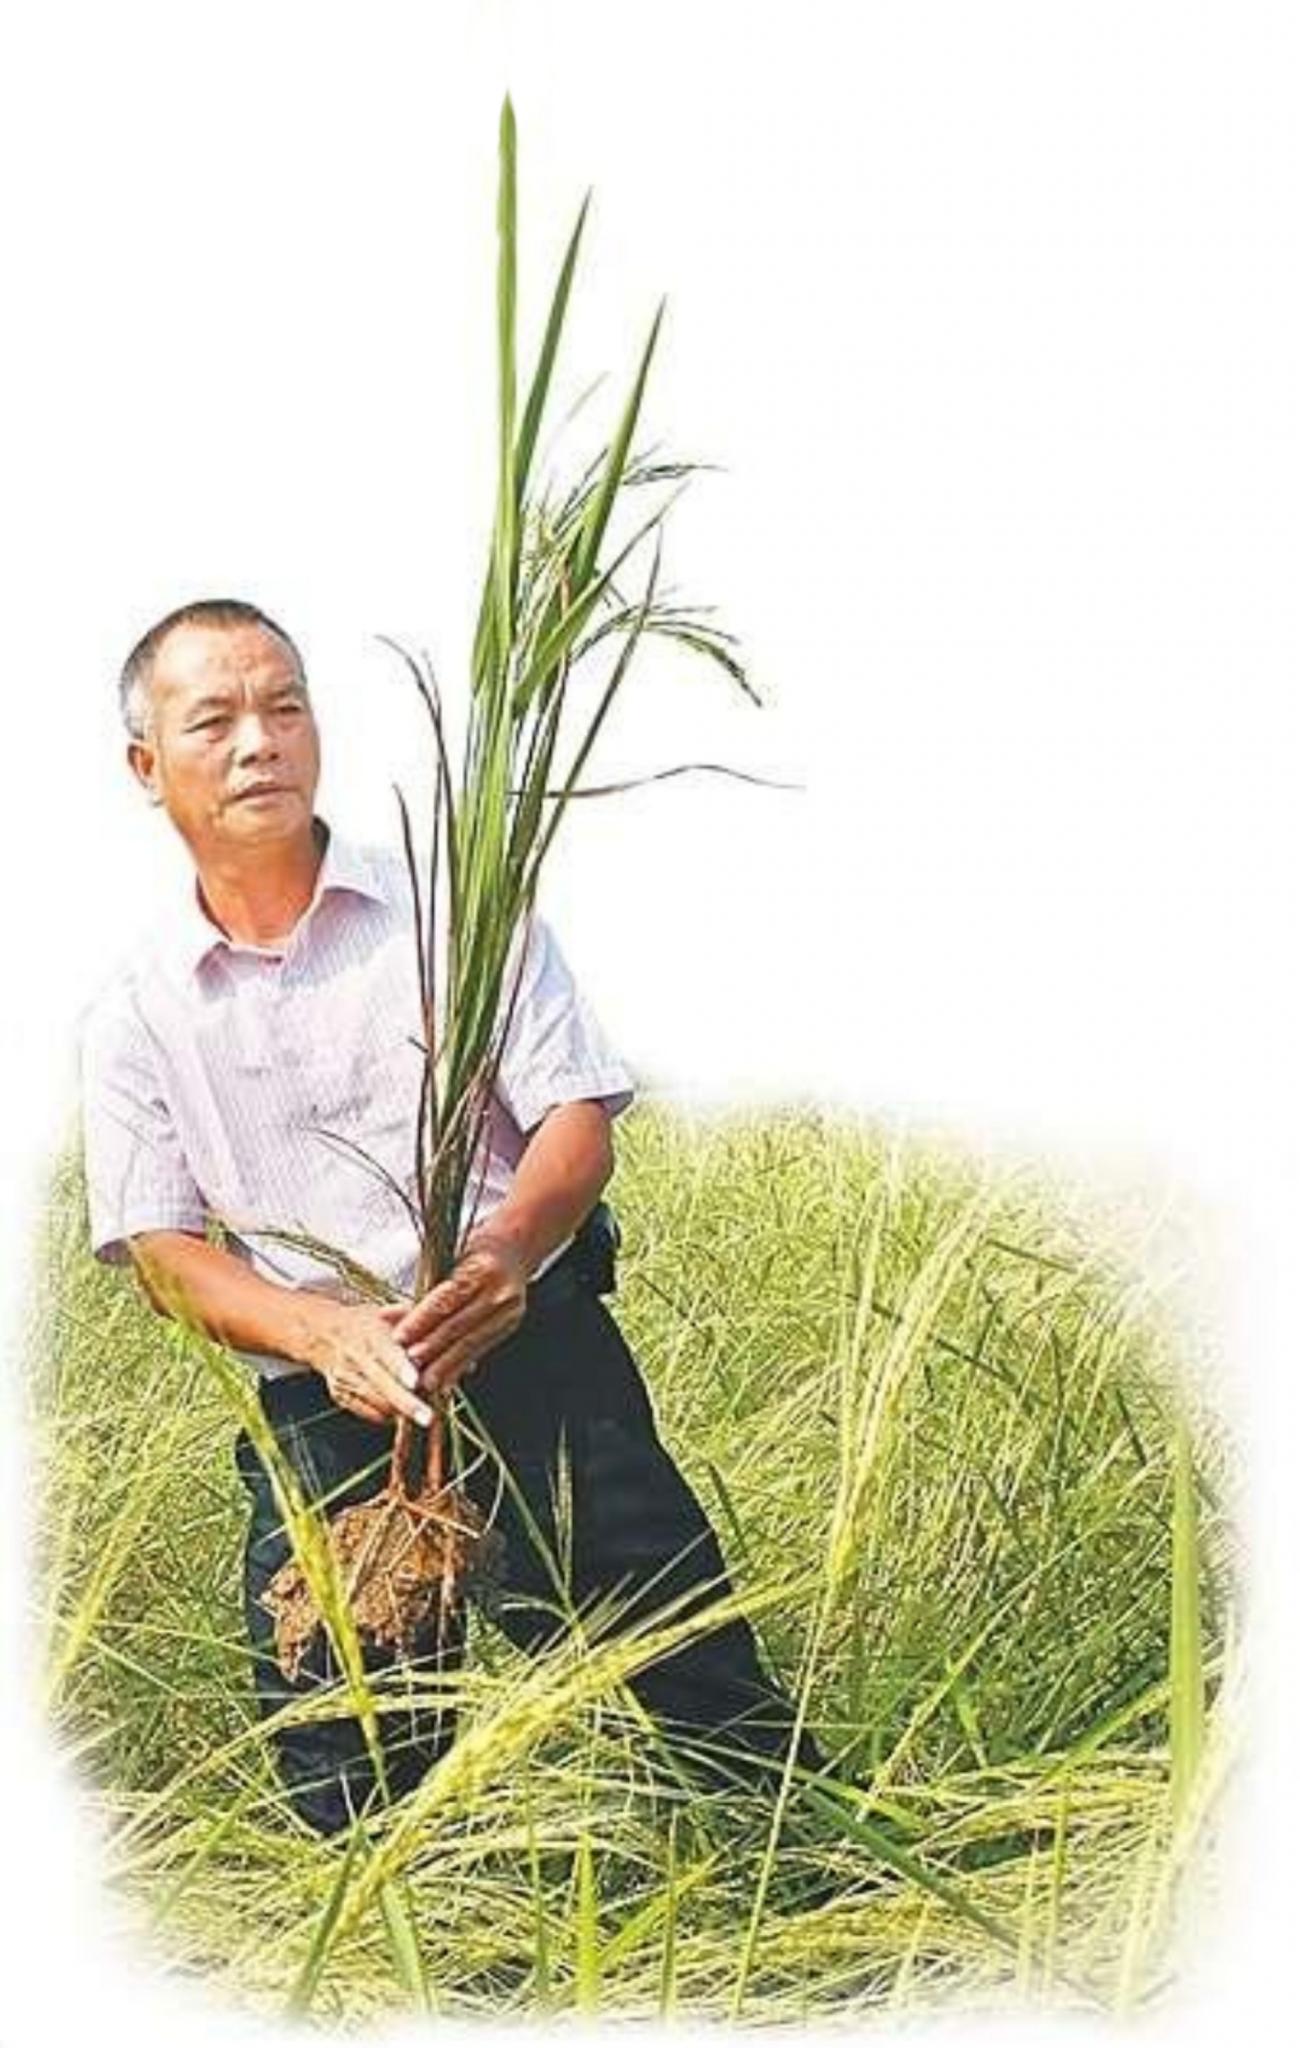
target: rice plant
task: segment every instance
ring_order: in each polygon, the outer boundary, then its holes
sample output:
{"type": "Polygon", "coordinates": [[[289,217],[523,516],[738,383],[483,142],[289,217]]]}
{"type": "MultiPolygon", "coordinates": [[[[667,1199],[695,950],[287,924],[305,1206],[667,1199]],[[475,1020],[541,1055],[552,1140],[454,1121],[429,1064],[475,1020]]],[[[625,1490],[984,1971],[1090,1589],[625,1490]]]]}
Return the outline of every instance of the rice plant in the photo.
{"type": "MultiPolygon", "coordinates": [[[[500,113],[497,223],[497,478],[494,515],[472,653],[467,732],[457,763],[436,675],[429,662],[396,645],[429,716],[432,827],[424,860],[417,853],[407,801],[397,793],[413,903],[424,1068],[409,1186],[351,1145],[408,1212],[418,1252],[414,1285],[416,1300],[449,1275],[465,1243],[470,1183],[485,1168],[488,1113],[525,961],[525,927],[560,820],[576,794],[597,737],[646,630],[677,639],[749,689],[733,640],[697,608],[671,605],[659,594],[660,538],[672,499],[658,501],[617,548],[609,545],[612,518],[629,495],[687,477],[693,465],[634,456],[632,447],[664,310],[657,310],[611,439],[558,500],[533,474],[588,210],[584,200],[564,253],[522,411],[517,356],[517,144],[513,109],[507,97],[500,113]],[[572,733],[575,683],[609,642],[618,655],[572,733]],[[651,540],[655,546],[643,589],[632,603],[621,588],[651,540]]],[[[413,1643],[434,1608],[441,1629],[469,1572],[485,1569],[488,1547],[480,1516],[446,1470],[441,1399],[431,1394],[434,1419],[426,1432],[399,1418],[388,1479],[375,1497],[332,1518],[324,1538],[348,1582],[352,1625],[368,1639],[413,1643]]],[[[279,1661],[290,1674],[326,1613],[319,1572],[294,1555],[271,1586],[279,1661]]],[[[321,1244],[267,1217],[257,1235],[309,1249],[367,1297],[383,1299],[392,1291],[359,1263],[356,1246],[321,1244]]]]}
{"type": "MultiPolygon", "coordinates": [[[[644,1105],[626,1118],[614,1195],[627,1238],[618,1312],[646,1368],[665,1438],[721,1530],[740,1603],[832,1761],[820,1785],[791,1772],[775,1802],[749,1792],[678,1795],[647,1767],[648,1734],[625,1682],[632,1669],[710,1618],[660,1613],[621,1635],[577,1634],[528,1661],[475,1613],[472,1656],[456,1677],[459,1739],[420,1786],[342,1842],[313,1838],[286,1806],[255,1711],[237,1600],[243,1511],[230,1445],[249,1407],[237,1373],[215,1373],[201,1341],[152,1314],[127,1278],[89,1260],[76,1158],[60,1169],[51,1200],[32,1348],[50,1716],[111,1843],[112,1882],[161,1967],[206,1977],[247,2006],[348,2023],[410,2007],[453,2017],[563,2014],[793,2022],[954,2002],[1130,2011],[1158,1996],[1176,1963],[1181,1873],[1202,1849],[1232,1731],[1232,1467],[1214,1419],[1180,1393],[1180,1330],[1146,1282],[1029,1174],[803,1111],[697,1127],[644,1105]]],[[[362,1680],[375,1717],[408,1705],[407,1679],[362,1680]]],[[[294,1713],[357,1712],[350,1681],[294,1713]]]]}

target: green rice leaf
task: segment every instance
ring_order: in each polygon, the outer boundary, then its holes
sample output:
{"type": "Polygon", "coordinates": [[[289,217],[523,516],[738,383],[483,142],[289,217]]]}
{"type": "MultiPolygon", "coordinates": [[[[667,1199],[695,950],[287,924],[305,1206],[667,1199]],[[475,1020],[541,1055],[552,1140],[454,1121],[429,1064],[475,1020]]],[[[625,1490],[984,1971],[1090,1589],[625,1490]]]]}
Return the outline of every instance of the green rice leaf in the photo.
{"type": "Polygon", "coordinates": [[[623,476],[628,451],[640,411],[651,362],[658,339],[666,302],[661,300],[653,319],[628,399],[609,451],[599,488],[590,502],[583,522],[574,569],[574,582],[580,590],[586,585],[593,571],[619,484],[623,476]]]}
{"type": "Polygon", "coordinates": [[[314,1928],[308,1950],[287,2001],[287,2011],[294,2016],[302,2016],[308,2011],[316,1993],[332,1944],[363,1835],[360,1823],[354,1823],[332,1884],[314,1928]]]}
{"type": "Polygon", "coordinates": [[[1170,1783],[1172,1811],[1179,1822],[1188,1808],[1204,1749],[1206,1724],[1203,1644],[1200,1605],[1198,1516],[1191,1435],[1186,1416],[1179,1416],[1175,1429],[1170,1632],[1170,1783]]]}
{"type": "Polygon", "coordinates": [[[579,1836],[576,1855],[576,1893],[574,1923],[575,1943],[575,1997],[578,2010],[591,2015],[600,2009],[601,1969],[598,1898],[590,1833],[585,1826],[579,1836]]]}
{"type": "Polygon", "coordinates": [[[515,454],[515,479],[517,495],[521,503],[528,479],[567,311],[579,249],[591,198],[589,190],[583,200],[566,251],[552,298],[543,339],[524,411],[515,454]]]}
{"type": "Polygon", "coordinates": [[[418,1932],[408,1886],[402,1878],[389,1878],[382,1884],[379,1895],[380,1906],[399,1978],[408,1995],[419,2008],[430,2010],[433,2002],[423,1963],[418,1932]]]}

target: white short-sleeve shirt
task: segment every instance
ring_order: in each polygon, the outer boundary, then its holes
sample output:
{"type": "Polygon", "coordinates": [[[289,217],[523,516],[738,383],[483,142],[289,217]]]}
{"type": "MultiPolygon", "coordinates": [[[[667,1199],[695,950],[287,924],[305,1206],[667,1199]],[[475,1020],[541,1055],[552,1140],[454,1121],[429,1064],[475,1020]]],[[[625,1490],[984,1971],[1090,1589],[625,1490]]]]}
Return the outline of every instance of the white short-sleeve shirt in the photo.
{"type": "MultiPolygon", "coordinates": [[[[313,900],[280,948],[234,944],[208,919],[197,892],[123,965],[86,1015],[82,1037],[83,1126],[92,1249],[101,1260],[126,1262],[130,1236],[158,1228],[202,1232],[211,1218],[224,1227],[230,1249],[269,1280],[338,1294],[343,1286],[329,1262],[256,1235],[267,1228],[303,1233],[334,1246],[405,1293],[414,1285],[419,1242],[403,1196],[415,1193],[414,1149],[423,1063],[412,898],[404,856],[395,849],[354,845],[329,829],[313,900]]],[[[483,1222],[505,1197],[530,1132],[552,1106],[596,1098],[615,1116],[632,1101],[633,1082],[579,991],[547,923],[534,914],[520,940],[525,954],[486,1133],[466,1199],[463,1223],[483,1222]]],[[[284,1369],[282,1360],[253,1358],[267,1372],[284,1369]]]]}

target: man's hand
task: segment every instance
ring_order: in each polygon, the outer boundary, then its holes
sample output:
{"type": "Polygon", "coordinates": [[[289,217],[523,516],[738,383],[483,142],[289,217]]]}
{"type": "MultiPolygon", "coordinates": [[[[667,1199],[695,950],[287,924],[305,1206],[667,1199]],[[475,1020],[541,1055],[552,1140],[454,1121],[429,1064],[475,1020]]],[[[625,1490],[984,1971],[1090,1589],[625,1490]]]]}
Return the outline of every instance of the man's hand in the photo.
{"type": "Polygon", "coordinates": [[[485,1231],[475,1237],[449,1276],[412,1305],[387,1306],[379,1312],[393,1338],[420,1373],[420,1384],[429,1392],[446,1392],[477,1363],[482,1354],[509,1336],[519,1325],[525,1310],[529,1269],[523,1253],[509,1238],[485,1231]]]}
{"type": "Polygon", "coordinates": [[[551,1251],[571,1235],[597,1199],[613,1168],[608,1114],[601,1101],[584,1099],[553,1106],[529,1135],[508,1196],[469,1240],[452,1273],[415,1303],[378,1311],[392,1334],[420,1370],[420,1383],[427,1392],[445,1392],[488,1351],[509,1336],[523,1319],[530,1275],[551,1251]]]}
{"type": "Polygon", "coordinates": [[[347,1305],[321,1302],[319,1313],[313,1313],[314,1329],[302,1355],[322,1376],[335,1403],[371,1422],[386,1422],[403,1415],[425,1427],[432,1423],[432,1411],[418,1393],[418,1372],[394,1336],[391,1323],[392,1311],[371,1304],[347,1305]]]}

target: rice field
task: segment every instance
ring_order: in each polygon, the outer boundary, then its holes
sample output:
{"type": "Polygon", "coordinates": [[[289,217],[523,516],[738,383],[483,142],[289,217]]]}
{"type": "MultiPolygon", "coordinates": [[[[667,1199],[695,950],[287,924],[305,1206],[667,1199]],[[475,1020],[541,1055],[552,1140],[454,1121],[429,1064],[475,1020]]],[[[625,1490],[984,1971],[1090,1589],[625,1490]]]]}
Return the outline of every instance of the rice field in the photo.
{"type": "Polygon", "coordinates": [[[241,1370],[146,1307],[130,1280],[89,1260],[76,1158],[56,1172],[36,1292],[30,1397],[40,1465],[39,1595],[46,1618],[48,1715],[110,1840],[112,1890],[155,1968],[226,1994],[244,2008],[351,2027],[415,2007],[452,2018],[623,2017],[805,2022],[944,2006],[1128,2012],[1158,2001],[1175,1967],[1186,1870],[1205,1854],[1230,1737],[1236,1571],[1231,1530],[1232,1463],[1222,1430],[1179,1380],[1183,1337],[1149,1278],[1034,1175],[802,1110],[698,1125],[645,1105],[622,1119],[614,1200],[625,1235],[616,1312],[647,1373],[665,1436],[720,1530],[740,1600],[832,1762],[838,1803],[789,1778],[774,1804],[751,1794],[672,1797],[651,1786],[627,1673],[695,1619],[586,1649],[577,1638],[529,1663],[476,1614],[457,1743],[418,1790],[347,1841],[316,1841],[283,1804],[255,1718],[237,1601],[244,1507],[231,1447],[249,1393],[241,1370]]]}

